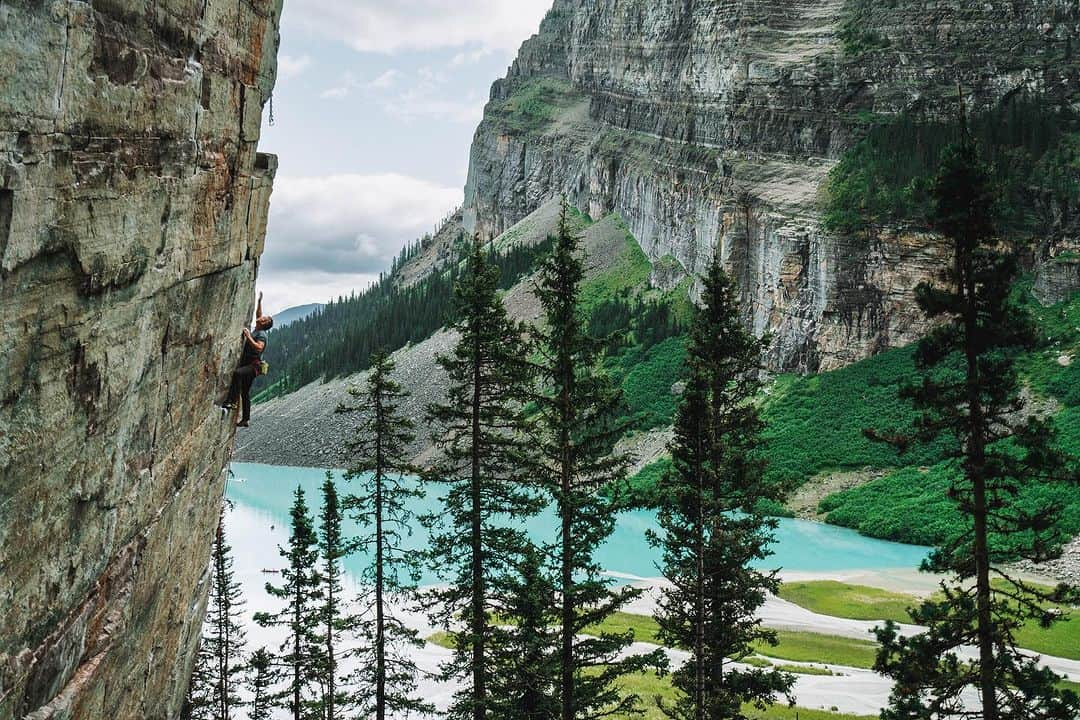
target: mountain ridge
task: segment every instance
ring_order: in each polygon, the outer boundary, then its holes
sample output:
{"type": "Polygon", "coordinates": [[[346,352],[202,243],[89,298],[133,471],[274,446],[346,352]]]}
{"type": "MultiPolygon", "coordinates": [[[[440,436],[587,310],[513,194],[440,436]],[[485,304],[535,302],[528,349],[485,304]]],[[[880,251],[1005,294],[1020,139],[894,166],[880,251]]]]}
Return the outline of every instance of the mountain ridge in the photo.
{"type": "Polygon", "coordinates": [[[301,305],[287,308],[273,315],[275,327],[279,329],[287,326],[293,322],[305,318],[315,312],[325,307],[325,303],[309,303],[301,305]]]}
{"type": "MultiPolygon", "coordinates": [[[[496,81],[472,146],[463,217],[465,229],[491,238],[546,200],[561,194],[593,217],[619,211],[651,261],[671,255],[695,278],[716,246],[742,289],[747,325],[774,338],[765,359],[772,370],[807,372],[830,369],[915,340],[926,327],[913,302],[913,287],[934,275],[945,251],[927,229],[901,223],[850,236],[823,228],[820,201],[840,160],[877,125],[912,112],[929,122],[956,118],[959,84],[970,116],[990,111],[1022,91],[1033,91],[1049,105],[1077,108],[1080,64],[1068,41],[1080,21],[1080,7],[1070,2],[1018,2],[1007,11],[995,5],[965,0],[930,5],[912,0],[883,3],[859,0],[691,4],[637,0],[556,0],[537,35],[525,42],[506,76],[496,81]]],[[[1076,198],[1044,211],[1051,219],[1032,259],[1062,299],[1078,286],[1073,266],[1057,267],[1049,259],[1077,246],[1076,198]]]]}

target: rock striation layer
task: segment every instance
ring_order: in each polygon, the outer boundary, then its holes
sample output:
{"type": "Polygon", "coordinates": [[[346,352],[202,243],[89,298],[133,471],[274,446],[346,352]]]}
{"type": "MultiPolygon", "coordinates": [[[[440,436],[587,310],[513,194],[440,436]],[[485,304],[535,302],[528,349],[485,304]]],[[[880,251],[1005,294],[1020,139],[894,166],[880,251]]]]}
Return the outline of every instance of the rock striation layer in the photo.
{"type": "MultiPolygon", "coordinates": [[[[912,299],[912,288],[942,265],[944,251],[934,237],[893,229],[865,238],[842,238],[822,231],[817,208],[825,179],[839,157],[861,137],[874,117],[915,110],[940,119],[956,116],[956,83],[964,83],[970,112],[988,109],[1018,90],[1041,93],[1075,109],[1080,105],[1080,78],[1074,44],[1080,28],[1080,7],[1071,0],[1021,0],[1004,4],[970,0],[876,2],[872,0],[556,0],[538,34],[524,44],[505,78],[496,81],[472,148],[463,216],[465,227],[491,238],[561,192],[594,217],[618,211],[652,260],[675,261],[690,273],[700,272],[716,246],[743,289],[747,321],[756,331],[773,333],[768,360],[773,369],[807,371],[833,368],[918,337],[925,327],[912,299]]],[[[1047,297],[1059,292],[1071,265],[1046,275],[1047,297]]],[[[1061,238],[1049,238],[1041,252],[1048,258],[1061,238]]],[[[1075,240],[1076,220],[1066,223],[1075,240]]]]}
{"type": "Polygon", "coordinates": [[[218,518],[233,432],[212,406],[239,348],[238,332],[252,311],[252,290],[262,243],[276,158],[257,153],[262,109],[273,87],[281,0],[45,0],[0,2],[0,702],[0,718],[144,719],[178,716],[204,611],[210,541],[218,518]]]}

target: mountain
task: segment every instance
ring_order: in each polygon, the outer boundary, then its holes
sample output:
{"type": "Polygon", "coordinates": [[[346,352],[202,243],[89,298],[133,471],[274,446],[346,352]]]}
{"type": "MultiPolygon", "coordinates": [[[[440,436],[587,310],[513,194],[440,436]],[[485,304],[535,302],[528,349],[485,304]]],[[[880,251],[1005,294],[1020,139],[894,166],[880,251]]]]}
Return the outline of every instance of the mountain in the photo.
{"type": "Polygon", "coordinates": [[[0,389],[0,720],[31,717],[84,720],[179,717],[207,603],[210,544],[218,525],[233,431],[213,406],[235,364],[236,330],[249,316],[277,158],[257,152],[262,109],[274,86],[281,0],[209,0],[197,2],[3,2],[0,12],[0,120],[0,389]]]}
{"type": "MultiPolygon", "coordinates": [[[[643,0],[556,0],[536,35],[524,43],[506,77],[496,81],[471,148],[464,207],[433,237],[406,250],[379,291],[406,290],[453,265],[461,234],[512,245],[519,224],[562,195],[593,222],[614,214],[624,223],[650,265],[641,290],[670,288],[688,278],[690,297],[697,296],[696,276],[716,248],[740,285],[746,324],[772,339],[764,362],[775,372],[832,370],[918,338],[927,325],[913,302],[913,290],[948,260],[926,222],[926,186],[940,149],[959,132],[959,86],[965,115],[1006,185],[1013,231],[1032,237],[1034,292],[1046,303],[1065,301],[1080,284],[1080,120],[1080,60],[1072,48],[1071,31],[1080,20],[1076,2],[1015,2],[1008,8],[968,0],[932,6],[910,0],[882,3],[865,0],[757,0],[752,3],[654,3],[643,0]]],[[[273,372],[294,373],[286,391],[323,375],[338,376],[364,369],[366,351],[328,361],[323,347],[297,336],[279,338],[273,372]]],[[[373,321],[362,309],[340,309],[342,326],[373,321]]],[[[387,337],[377,343],[398,349],[406,340],[387,337]]],[[[412,343],[435,330],[426,324],[412,343]]]]}
{"type": "Polygon", "coordinates": [[[1060,300],[1080,280],[1076,263],[1050,262],[1078,249],[1080,193],[1076,193],[1077,109],[1080,105],[1080,50],[1074,47],[1080,7],[1075,1],[990,3],[973,0],[933,3],[910,0],[757,0],[745,3],[692,3],[643,0],[556,0],[536,36],[525,42],[505,78],[496,81],[472,146],[463,217],[465,231],[494,237],[561,192],[593,218],[618,212],[653,263],[663,259],[695,277],[717,246],[742,289],[747,324],[772,336],[767,360],[774,370],[814,371],[834,368],[915,339],[924,328],[910,291],[944,261],[942,250],[918,219],[916,193],[942,146],[958,130],[958,83],[963,89],[966,112],[997,152],[999,170],[1025,185],[1012,206],[1027,209],[1041,281],[1060,300]],[[868,216],[853,224],[839,211],[868,216]]]}
{"type": "MultiPolygon", "coordinates": [[[[970,2],[756,0],[750,3],[683,3],[636,0],[556,0],[536,35],[524,43],[505,77],[496,81],[472,144],[464,207],[434,236],[407,249],[377,292],[353,307],[338,306],[337,327],[320,327],[318,337],[357,331],[351,349],[378,340],[395,350],[403,384],[418,394],[410,411],[415,420],[440,389],[435,355],[454,340],[437,327],[462,241],[474,233],[494,247],[537,246],[551,229],[559,198],[565,196],[580,216],[590,271],[586,311],[597,328],[629,331],[630,344],[612,349],[606,364],[626,395],[626,413],[637,429],[625,439],[643,493],[663,468],[662,452],[679,387],[680,327],[653,332],[648,307],[677,319],[698,292],[696,277],[715,250],[740,284],[745,323],[772,339],[763,361],[775,375],[765,399],[772,472],[807,488],[802,499],[817,517],[819,501],[858,484],[871,489],[826,501],[830,519],[878,536],[911,540],[914,525],[941,533],[948,510],[902,497],[921,467],[928,487],[948,476],[935,453],[904,459],[865,440],[861,430],[874,422],[912,420],[895,398],[896,386],[912,372],[907,346],[927,329],[912,292],[950,259],[927,223],[927,186],[944,145],[959,136],[961,111],[1001,183],[1005,231],[1032,240],[1023,291],[1054,345],[1027,360],[1031,388],[1077,450],[1073,358],[1080,357],[1076,295],[1080,281],[1080,65],[1072,37],[1080,15],[1076,2],[970,2]],[[389,339],[380,312],[430,292],[437,311],[389,339]]],[[[363,381],[364,356],[314,342],[298,326],[279,339],[278,376],[255,411],[251,429],[238,437],[238,458],[320,466],[338,463],[347,426],[332,411],[347,385],[363,381]]],[[[505,301],[518,318],[536,317],[527,272],[507,292],[505,301]]],[[[430,452],[422,433],[414,451],[421,460],[430,452]]]]}
{"type": "Polygon", "coordinates": [[[316,311],[321,310],[325,305],[321,303],[312,303],[288,308],[277,313],[273,316],[274,320],[275,328],[280,329],[298,320],[304,319],[316,311]]]}

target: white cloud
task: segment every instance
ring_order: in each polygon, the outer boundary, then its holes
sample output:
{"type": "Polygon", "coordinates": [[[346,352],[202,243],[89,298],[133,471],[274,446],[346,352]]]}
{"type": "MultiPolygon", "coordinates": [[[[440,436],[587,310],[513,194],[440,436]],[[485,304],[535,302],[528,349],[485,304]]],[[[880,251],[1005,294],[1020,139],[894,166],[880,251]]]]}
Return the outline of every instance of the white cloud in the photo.
{"type": "Polygon", "coordinates": [[[332,99],[334,100],[346,98],[350,93],[350,88],[347,86],[338,86],[336,87],[328,88],[320,93],[319,97],[322,99],[332,99]]]}
{"type": "Polygon", "coordinates": [[[293,272],[287,271],[259,270],[258,289],[264,292],[264,312],[273,315],[291,307],[316,302],[322,303],[362,291],[378,278],[377,274],[328,273],[316,271],[293,272]]]}
{"type": "Polygon", "coordinates": [[[361,89],[381,91],[389,89],[397,83],[402,74],[397,69],[391,69],[382,73],[369,82],[360,82],[351,71],[342,74],[340,84],[323,90],[320,94],[320,98],[325,99],[339,100],[350,96],[354,90],[361,89]]]}
{"type": "Polygon", "coordinates": [[[361,52],[392,53],[405,50],[428,50],[471,46],[506,51],[516,50],[520,43],[538,30],[540,21],[551,6],[552,0],[395,0],[303,0],[303,11],[295,15],[287,14],[287,19],[315,33],[336,39],[361,52]]]}
{"type": "Polygon", "coordinates": [[[299,273],[318,273],[334,275],[376,275],[389,266],[391,260],[405,244],[433,230],[436,224],[462,200],[461,189],[444,187],[417,178],[396,174],[363,175],[346,174],[321,177],[277,177],[272,198],[266,250],[263,259],[263,273],[271,278],[299,273]]]}
{"type": "Polygon", "coordinates": [[[452,66],[458,66],[474,64],[493,53],[492,49],[488,47],[484,47],[470,52],[460,52],[453,56],[451,63],[452,66]]]}
{"type": "Polygon", "coordinates": [[[392,96],[382,98],[380,102],[384,112],[393,117],[411,121],[424,117],[445,121],[470,125],[474,125],[482,119],[483,108],[487,98],[473,91],[462,97],[455,95],[448,97],[443,88],[447,82],[448,78],[445,72],[424,65],[415,72],[419,79],[413,86],[392,96]]]}
{"type": "Polygon", "coordinates": [[[401,75],[399,71],[395,69],[391,69],[381,74],[369,83],[368,87],[375,89],[387,89],[394,85],[401,75]]]}
{"type": "Polygon", "coordinates": [[[310,56],[306,54],[299,57],[295,57],[283,54],[278,57],[278,77],[283,80],[287,80],[296,77],[300,75],[311,66],[312,60],[310,56]]]}
{"type": "Polygon", "coordinates": [[[482,119],[485,100],[474,95],[470,99],[460,100],[445,99],[426,96],[422,93],[410,92],[384,102],[383,108],[389,115],[409,121],[423,117],[427,117],[474,126],[482,119]]]}

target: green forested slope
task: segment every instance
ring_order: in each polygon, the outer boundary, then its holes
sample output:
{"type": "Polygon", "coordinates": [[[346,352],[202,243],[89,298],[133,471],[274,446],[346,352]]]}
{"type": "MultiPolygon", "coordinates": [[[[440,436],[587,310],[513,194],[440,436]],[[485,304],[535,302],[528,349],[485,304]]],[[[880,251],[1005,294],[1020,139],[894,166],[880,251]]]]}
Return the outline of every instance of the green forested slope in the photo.
{"type": "MultiPolygon", "coordinates": [[[[957,528],[960,517],[945,494],[950,478],[958,471],[952,461],[939,462],[933,455],[909,453],[898,457],[894,463],[868,462],[875,467],[897,467],[892,473],[861,486],[837,493],[824,499],[820,506],[829,522],[850,527],[872,536],[923,544],[937,543],[950,536],[957,528]]],[[[1020,366],[1031,390],[1031,406],[1037,406],[1054,415],[1060,446],[1074,457],[1080,457],[1080,293],[1076,293],[1070,301],[1044,309],[1032,300],[1029,305],[1042,331],[1044,347],[1021,357],[1020,366]]],[[[1023,488],[1018,497],[1019,504],[1034,507],[1041,501],[1053,499],[1065,506],[1064,526],[1072,534],[1080,533],[1080,488],[1049,487],[1033,481],[1023,488]]],[[[1025,297],[1031,297],[1025,286],[1017,289],[1025,297]]]]}
{"type": "MultiPolygon", "coordinates": [[[[314,313],[285,327],[273,331],[264,359],[271,365],[265,389],[255,398],[257,402],[289,392],[316,380],[354,373],[367,368],[370,355],[377,349],[396,350],[411,342],[423,340],[445,325],[458,272],[458,264],[453,261],[409,288],[399,288],[393,281],[393,273],[383,276],[370,288],[358,294],[332,301],[314,313]]],[[[527,273],[551,246],[546,241],[536,245],[512,245],[500,251],[491,250],[491,258],[500,271],[500,287],[505,290],[527,273]]],[[[404,253],[399,262],[405,262],[409,259],[404,253]]],[[[458,244],[469,242],[463,235],[458,244]]]]}

